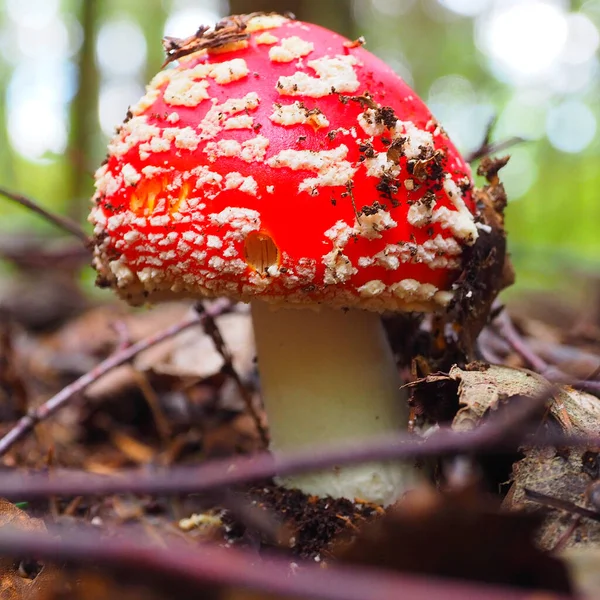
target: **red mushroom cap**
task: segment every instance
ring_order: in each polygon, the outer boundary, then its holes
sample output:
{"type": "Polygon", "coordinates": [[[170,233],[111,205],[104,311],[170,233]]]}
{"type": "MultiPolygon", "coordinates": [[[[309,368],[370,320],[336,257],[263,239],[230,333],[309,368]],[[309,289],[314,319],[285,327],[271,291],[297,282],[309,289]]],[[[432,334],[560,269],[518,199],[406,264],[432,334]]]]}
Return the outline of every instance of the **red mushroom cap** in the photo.
{"type": "Polygon", "coordinates": [[[462,250],[477,239],[470,169],[422,101],[387,65],[356,43],[318,26],[271,15],[231,19],[189,41],[189,53],[178,52],[179,64],[159,72],[109,145],[108,161],[97,171],[95,203],[90,219],[95,225],[95,266],[102,281],[132,303],[169,297],[210,297],[224,295],[246,301],[258,297],[274,303],[301,304],[322,302],[335,306],[398,310],[430,309],[445,305],[452,296],[448,291],[460,271],[462,250]]]}

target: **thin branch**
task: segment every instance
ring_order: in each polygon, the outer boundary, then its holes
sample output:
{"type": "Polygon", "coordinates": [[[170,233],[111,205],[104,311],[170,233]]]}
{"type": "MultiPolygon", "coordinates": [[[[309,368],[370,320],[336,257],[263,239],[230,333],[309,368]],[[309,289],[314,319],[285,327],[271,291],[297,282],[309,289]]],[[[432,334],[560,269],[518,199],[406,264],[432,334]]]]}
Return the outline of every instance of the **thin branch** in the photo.
{"type": "MultiPolygon", "coordinates": [[[[196,545],[191,553],[189,546],[173,545],[167,548],[149,548],[147,544],[120,539],[103,539],[78,532],[77,537],[67,536],[58,539],[45,535],[4,529],[0,535],[0,556],[34,556],[41,560],[64,561],[77,566],[103,567],[117,573],[125,572],[146,584],[156,576],[173,584],[190,586],[201,596],[209,585],[250,590],[266,595],[327,600],[387,600],[391,598],[419,600],[468,600],[485,597],[494,600],[524,600],[531,597],[531,590],[521,590],[468,582],[402,574],[353,565],[331,564],[326,570],[311,562],[296,561],[297,568],[292,569],[289,559],[271,556],[263,563],[254,554],[232,548],[224,549],[209,545],[196,545]]],[[[552,598],[560,599],[559,594],[553,594],[552,598]]]]}
{"type": "Polygon", "coordinates": [[[495,153],[503,151],[525,142],[530,141],[521,137],[515,136],[499,142],[490,143],[485,142],[482,146],[473,152],[467,155],[466,161],[470,163],[495,153]]]}
{"type": "Polygon", "coordinates": [[[536,371],[542,374],[550,369],[550,365],[533,351],[516,329],[509,314],[506,310],[502,310],[492,322],[491,326],[513,349],[518,354],[536,371]]]}
{"type": "Polygon", "coordinates": [[[87,0],[79,4],[78,18],[82,28],[82,42],[77,58],[77,69],[78,81],[77,92],[70,106],[70,123],[67,153],[70,159],[70,166],[68,194],[69,200],[68,213],[74,220],[80,220],[88,211],[88,203],[83,199],[90,196],[93,190],[92,179],[88,174],[94,163],[95,136],[98,126],[99,71],[95,58],[96,37],[100,26],[101,2],[97,0],[87,0]]]}
{"type": "MultiPolygon", "coordinates": [[[[233,357],[228,347],[214,318],[207,314],[203,322],[203,327],[205,332],[211,339],[215,348],[224,360],[224,371],[228,376],[232,378],[243,400],[247,410],[254,422],[264,449],[269,446],[269,437],[267,432],[261,421],[261,417],[254,405],[252,396],[233,365],[233,357]]],[[[204,304],[199,304],[197,309],[202,315],[205,310],[204,304]]]]}
{"type": "MultiPolygon", "coordinates": [[[[121,349],[100,363],[96,367],[73,382],[36,409],[32,410],[18,421],[15,425],[0,441],[0,456],[4,455],[14,444],[32,431],[36,424],[48,418],[64,407],[82,392],[91,384],[110,371],[128,362],[141,352],[171,337],[192,326],[202,323],[206,316],[200,315],[194,310],[190,315],[178,323],[132,345],[121,349]]],[[[204,314],[216,316],[230,309],[231,303],[224,299],[214,303],[204,314]]]]}
{"type": "Polygon", "coordinates": [[[579,380],[575,379],[563,371],[558,367],[550,364],[533,349],[526,340],[517,330],[512,320],[506,310],[502,310],[492,322],[490,326],[493,331],[503,340],[534,370],[545,377],[553,383],[566,384],[593,394],[598,394],[600,391],[600,381],[590,380],[591,379],[579,380]]]}
{"type": "Polygon", "coordinates": [[[209,492],[254,481],[266,479],[276,474],[285,475],[306,471],[323,469],[336,465],[352,464],[382,460],[403,460],[462,453],[481,453],[513,449],[521,443],[545,445],[565,445],[587,447],[600,445],[600,436],[544,436],[498,439],[492,444],[477,432],[457,432],[443,431],[424,442],[404,437],[385,437],[361,444],[360,448],[344,446],[338,447],[315,447],[309,452],[295,453],[275,457],[265,452],[248,457],[213,460],[198,466],[171,467],[167,470],[150,472],[137,469],[124,469],[114,475],[102,476],[85,472],[64,471],[55,473],[50,480],[46,473],[25,474],[12,472],[0,474],[0,488],[2,497],[12,500],[31,500],[42,499],[52,496],[97,496],[115,494],[161,495],[167,496],[209,492]]]}
{"type": "Polygon", "coordinates": [[[41,216],[46,220],[64,231],[75,236],[80,239],[87,248],[90,243],[90,238],[78,224],[70,219],[50,212],[42,207],[32,199],[21,194],[12,192],[4,188],[0,187],[0,194],[41,216]]]}
{"type": "MultiPolygon", "coordinates": [[[[439,431],[424,442],[409,436],[386,436],[363,442],[360,446],[316,447],[300,452],[274,456],[265,452],[250,456],[210,461],[198,466],[172,467],[165,471],[124,470],[115,475],[103,476],[80,472],[62,472],[49,479],[46,474],[31,474],[9,473],[0,475],[0,489],[3,497],[13,500],[40,499],[53,495],[62,496],[124,494],[180,495],[195,493],[204,493],[271,477],[276,473],[283,476],[299,472],[324,469],[332,466],[397,459],[408,460],[418,458],[462,453],[467,454],[482,453],[498,450],[513,449],[523,443],[552,445],[591,446],[600,445],[600,436],[528,436],[526,430],[515,425],[515,419],[503,417],[501,423],[494,423],[497,419],[491,417],[487,423],[470,432],[439,431]]],[[[537,403],[528,397],[524,403],[527,409],[537,403]]],[[[525,419],[523,406],[519,418],[525,419]]]]}
{"type": "Polygon", "coordinates": [[[524,488],[525,497],[529,500],[536,503],[559,510],[562,510],[578,516],[588,518],[595,521],[600,522],[600,512],[588,509],[577,505],[571,502],[543,494],[536,491],[524,488]]]}
{"type": "Polygon", "coordinates": [[[566,382],[571,386],[575,388],[581,389],[597,396],[600,392],[600,381],[586,380],[575,380],[566,382]]]}

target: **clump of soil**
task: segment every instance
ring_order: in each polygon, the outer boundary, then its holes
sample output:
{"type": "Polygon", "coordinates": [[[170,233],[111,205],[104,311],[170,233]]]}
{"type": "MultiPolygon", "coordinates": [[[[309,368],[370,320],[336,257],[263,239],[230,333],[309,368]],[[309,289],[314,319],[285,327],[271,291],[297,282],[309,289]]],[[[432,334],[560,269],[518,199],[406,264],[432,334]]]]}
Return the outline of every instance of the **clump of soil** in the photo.
{"type": "MultiPolygon", "coordinates": [[[[260,544],[291,551],[294,556],[316,560],[317,562],[330,556],[330,545],[343,533],[351,536],[361,526],[382,516],[384,512],[382,508],[373,504],[326,497],[309,496],[296,489],[287,489],[270,482],[263,485],[253,486],[245,492],[250,504],[266,515],[278,515],[278,534],[274,540],[259,534],[260,544]]],[[[252,532],[238,522],[230,512],[226,512],[222,518],[227,531],[226,539],[233,544],[247,544],[250,539],[256,539],[256,532],[252,532]]]]}

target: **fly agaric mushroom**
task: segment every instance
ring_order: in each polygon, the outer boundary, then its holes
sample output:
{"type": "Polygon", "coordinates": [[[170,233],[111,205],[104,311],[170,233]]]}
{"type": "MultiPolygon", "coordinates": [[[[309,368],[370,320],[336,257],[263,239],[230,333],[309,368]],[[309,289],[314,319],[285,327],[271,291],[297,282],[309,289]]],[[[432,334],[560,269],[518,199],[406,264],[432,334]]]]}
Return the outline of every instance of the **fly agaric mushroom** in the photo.
{"type": "MultiPolygon", "coordinates": [[[[90,219],[95,226],[95,264],[101,285],[110,286],[130,304],[185,297],[202,298],[225,296],[251,304],[263,394],[274,451],[308,447],[314,444],[354,441],[403,429],[407,420],[397,369],[379,318],[382,311],[444,311],[453,298],[452,286],[462,267],[464,250],[478,239],[470,169],[422,101],[388,66],[360,46],[324,28],[277,15],[254,15],[230,18],[185,40],[166,40],[169,57],[179,62],[156,75],[109,145],[107,162],[96,172],[95,204],[90,219]]],[[[392,503],[416,478],[415,467],[383,462],[286,478],[282,483],[311,494],[364,499],[383,504],[392,503]]]]}

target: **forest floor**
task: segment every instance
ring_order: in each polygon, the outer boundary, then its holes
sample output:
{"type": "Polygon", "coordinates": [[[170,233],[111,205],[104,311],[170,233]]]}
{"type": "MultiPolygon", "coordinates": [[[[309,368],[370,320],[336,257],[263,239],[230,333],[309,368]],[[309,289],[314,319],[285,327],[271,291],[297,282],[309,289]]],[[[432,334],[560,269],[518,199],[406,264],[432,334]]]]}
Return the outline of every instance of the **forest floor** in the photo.
{"type": "MultiPolygon", "coordinates": [[[[87,256],[71,244],[50,246],[33,242],[0,248],[16,270],[0,287],[0,498],[0,593],[2,599],[149,598],[373,598],[532,597],[538,590],[568,595],[576,590],[599,591],[600,556],[600,282],[591,278],[582,280],[580,297],[567,301],[538,294],[511,300],[506,310],[500,305],[478,339],[477,363],[432,370],[427,355],[415,360],[428,333],[428,321],[404,316],[385,317],[391,344],[399,356],[417,434],[429,427],[425,442],[417,435],[352,449],[354,460],[379,454],[417,460],[430,480],[385,511],[366,502],[314,498],[276,486],[271,479],[275,466],[265,449],[268,423],[261,407],[248,308],[219,301],[206,303],[200,310],[182,302],[133,311],[119,304],[90,299],[78,289],[75,275],[87,256]]],[[[339,453],[301,456],[277,463],[278,471],[335,464],[339,453]]]]}

